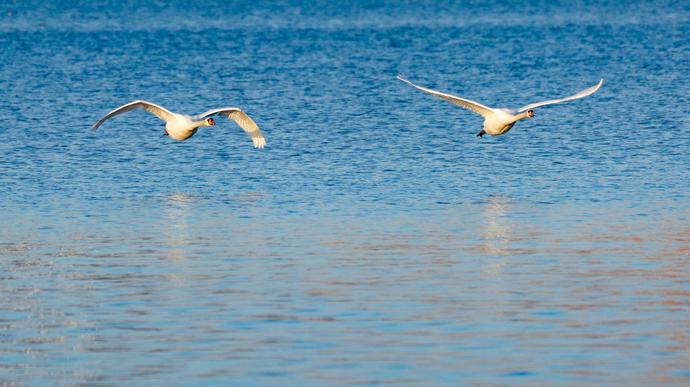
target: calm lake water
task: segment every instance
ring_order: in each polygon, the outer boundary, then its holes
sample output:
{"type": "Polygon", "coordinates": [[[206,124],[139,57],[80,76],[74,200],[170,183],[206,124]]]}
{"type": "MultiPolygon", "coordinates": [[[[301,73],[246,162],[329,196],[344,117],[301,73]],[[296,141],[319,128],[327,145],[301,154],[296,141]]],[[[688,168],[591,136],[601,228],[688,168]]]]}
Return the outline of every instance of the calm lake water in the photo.
{"type": "Polygon", "coordinates": [[[574,2],[569,4],[364,2],[360,3],[168,2],[63,2],[11,1],[0,5],[0,384],[267,385],[397,384],[418,385],[690,385],[690,5],[686,2],[574,2]],[[134,112],[115,118],[94,133],[88,129],[103,113],[140,97],[181,112],[198,113],[212,107],[240,106],[258,122],[268,139],[268,148],[256,150],[241,129],[223,118],[185,143],[162,137],[162,123],[148,113],[134,112]],[[394,79],[398,72],[423,85],[497,106],[515,107],[583,89],[605,78],[601,91],[577,102],[536,110],[536,119],[519,122],[507,136],[478,139],[482,118],[418,91],[394,79]]]}

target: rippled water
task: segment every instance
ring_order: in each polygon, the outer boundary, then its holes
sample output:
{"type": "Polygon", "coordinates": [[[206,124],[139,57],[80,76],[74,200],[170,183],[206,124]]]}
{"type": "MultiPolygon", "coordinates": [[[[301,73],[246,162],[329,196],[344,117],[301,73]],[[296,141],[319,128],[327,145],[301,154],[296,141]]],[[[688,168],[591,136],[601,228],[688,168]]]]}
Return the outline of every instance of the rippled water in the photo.
{"type": "Polygon", "coordinates": [[[53,6],[29,0],[0,5],[0,384],[375,384],[611,384],[690,384],[690,91],[690,6],[680,2],[575,2],[570,4],[458,3],[215,3],[62,2],[53,6]],[[197,113],[216,106],[241,106],[266,133],[268,148],[255,151],[245,133],[224,119],[184,143],[163,138],[161,122],[141,111],[119,116],[94,133],[87,128],[111,108],[142,97],[181,112],[197,113]],[[537,118],[518,123],[507,136],[477,139],[481,118],[412,89],[394,78],[398,72],[423,85],[499,106],[515,107],[582,89],[606,79],[600,92],[577,102],[537,110],[537,118]]]}

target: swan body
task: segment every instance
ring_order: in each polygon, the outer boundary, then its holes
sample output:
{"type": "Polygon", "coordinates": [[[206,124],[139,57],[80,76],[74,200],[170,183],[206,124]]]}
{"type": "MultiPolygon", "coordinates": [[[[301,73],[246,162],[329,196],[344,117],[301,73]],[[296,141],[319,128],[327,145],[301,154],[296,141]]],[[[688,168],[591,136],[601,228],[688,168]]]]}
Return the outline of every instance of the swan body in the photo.
{"type": "Polygon", "coordinates": [[[450,102],[461,107],[472,111],[484,117],[484,122],[482,130],[476,135],[480,137],[486,134],[497,136],[507,133],[515,124],[519,120],[535,117],[533,109],[538,107],[575,100],[590,95],[599,90],[603,83],[603,79],[600,80],[598,84],[567,97],[528,104],[518,109],[514,109],[492,108],[471,100],[419,86],[399,75],[398,79],[410,85],[419,90],[450,102]]]}
{"type": "Polygon", "coordinates": [[[117,115],[139,108],[143,109],[155,115],[166,123],[164,134],[175,140],[181,141],[189,139],[197,132],[200,127],[211,126],[215,125],[215,121],[211,116],[221,115],[233,120],[251,137],[254,147],[258,148],[262,148],[266,145],[266,141],[260,130],[256,124],[248,115],[238,108],[232,107],[222,108],[210,110],[196,116],[191,116],[172,112],[165,108],[150,102],[141,100],[137,100],[121,106],[108,113],[92,126],[93,131],[99,127],[107,120],[117,115]]]}

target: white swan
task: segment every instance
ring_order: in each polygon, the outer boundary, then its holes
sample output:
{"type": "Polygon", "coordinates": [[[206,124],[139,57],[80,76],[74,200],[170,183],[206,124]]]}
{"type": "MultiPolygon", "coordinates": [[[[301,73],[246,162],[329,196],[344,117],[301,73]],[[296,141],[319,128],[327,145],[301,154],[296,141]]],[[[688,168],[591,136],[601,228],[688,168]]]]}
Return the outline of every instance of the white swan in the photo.
{"type": "Polygon", "coordinates": [[[440,92],[416,85],[398,74],[398,79],[422,91],[443,99],[448,101],[461,107],[472,111],[483,116],[484,120],[483,129],[476,135],[480,137],[487,133],[495,136],[504,134],[510,130],[516,122],[522,119],[534,117],[533,109],[542,106],[565,102],[585,97],[594,93],[604,84],[602,78],[597,85],[588,88],[568,97],[533,103],[524,106],[516,110],[510,109],[491,108],[476,102],[456,96],[440,92]]]}
{"type": "Polygon", "coordinates": [[[164,134],[175,140],[183,141],[193,136],[197,131],[199,127],[215,125],[215,121],[211,117],[215,115],[223,115],[235,121],[251,138],[255,148],[262,148],[266,145],[266,141],[259,128],[253,120],[241,110],[233,107],[214,109],[195,116],[191,116],[175,113],[153,103],[141,100],[137,100],[121,106],[107,114],[91,127],[95,130],[110,118],[137,108],[141,108],[155,115],[162,120],[166,122],[164,134]]]}

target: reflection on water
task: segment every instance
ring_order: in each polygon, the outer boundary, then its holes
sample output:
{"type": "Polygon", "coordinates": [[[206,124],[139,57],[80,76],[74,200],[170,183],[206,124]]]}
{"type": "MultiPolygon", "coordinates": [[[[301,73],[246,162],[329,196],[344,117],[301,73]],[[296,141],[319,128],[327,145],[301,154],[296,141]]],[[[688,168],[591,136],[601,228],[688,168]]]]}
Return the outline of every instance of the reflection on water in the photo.
{"type": "Polygon", "coordinates": [[[62,229],[60,237],[2,243],[0,253],[2,268],[3,316],[0,321],[3,365],[14,377],[30,374],[34,380],[47,382],[56,377],[87,383],[96,380],[158,380],[171,382],[180,377],[209,381],[231,377],[246,381],[308,378],[355,383],[400,381],[390,368],[415,368],[407,382],[421,383],[460,378],[474,384],[515,377],[539,384],[555,377],[581,382],[679,383],[687,378],[689,292],[685,286],[690,275],[688,218],[669,214],[643,219],[633,227],[627,222],[630,212],[582,216],[579,208],[550,206],[543,208],[502,196],[475,205],[457,206],[417,215],[256,218],[234,217],[230,211],[217,220],[219,205],[206,206],[199,197],[179,193],[163,197],[156,211],[150,209],[142,229],[122,230],[116,239],[89,234],[87,224],[62,229]],[[610,371],[623,361],[635,371],[612,377],[610,371]],[[543,222],[560,225],[559,231],[541,227],[543,222]],[[351,374],[353,367],[367,372],[351,374]],[[260,236],[270,229],[272,238],[260,236]]]}
{"type": "Polygon", "coordinates": [[[166,258],[173,260],[184,260],[188,251],[186,248],[193,242],[188,218],[191,216],[190,211],[194,210],[193,202],[199,198],[183,193],[175,193],[167,197],[164,207],[164,215],[161,220],[161,228],[164,234],[163,245],[167,251],[166,258]]]}
{"type": "Polygon", "coordinates": [[[499,255],[507,253],[511,239],[512,234],[511,225],[508,223],[509,219],[507,216],[511,206],[510,202],[510,198],[504,197],[489,197],[482,213],[484,223],[483,234],[485,241],[485,250],[488,254],[499,255]]]}
{"type": "Polygon", "coordinates": [[[191,203],[196,200],[198,200],[198,197],[191,195],[183,193],[176,193],[167,196],[166,200],[171,203],[191,203]]]}
{"type": "Polygon", "coordinates": [[[485,271],[489,275],[499,275],[503,267],[511,257],[500,257],[509,253],[512,231],[509,222],[510,198],[493,196],[487,199],[482,215],[484,222],[484,252],[498,257],[488,262],[485,271]]]}

